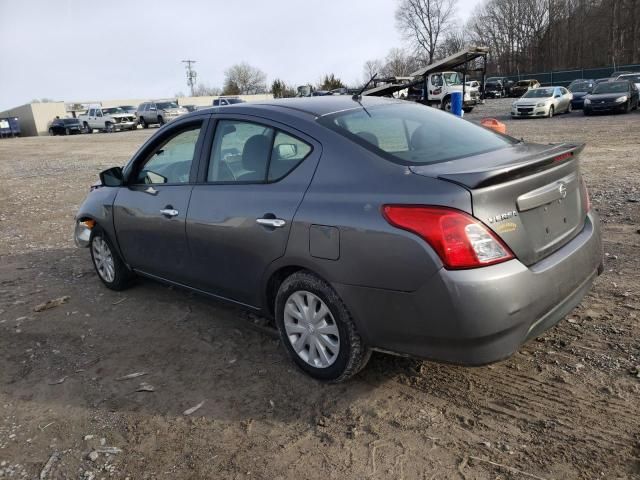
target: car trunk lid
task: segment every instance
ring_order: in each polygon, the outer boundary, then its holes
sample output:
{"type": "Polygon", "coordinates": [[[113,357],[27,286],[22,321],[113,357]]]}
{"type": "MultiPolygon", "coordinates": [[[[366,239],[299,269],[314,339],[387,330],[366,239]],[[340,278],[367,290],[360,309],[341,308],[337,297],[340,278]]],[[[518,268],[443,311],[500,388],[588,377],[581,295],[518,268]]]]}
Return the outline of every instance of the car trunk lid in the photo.
{"type": "Polygon", "coordinates": [[[581,185],[578,156],[584,145],[578,144],[541,145],[520,143],[511,147],[443,163],[409,167],[413,173],[436,178],[458,184],[469,190],[472,198],[473,214],[495,232],[509,247],[520,261],[527,265],[534,264],[563,246],[583,229],[587,201],[581,185]]]}

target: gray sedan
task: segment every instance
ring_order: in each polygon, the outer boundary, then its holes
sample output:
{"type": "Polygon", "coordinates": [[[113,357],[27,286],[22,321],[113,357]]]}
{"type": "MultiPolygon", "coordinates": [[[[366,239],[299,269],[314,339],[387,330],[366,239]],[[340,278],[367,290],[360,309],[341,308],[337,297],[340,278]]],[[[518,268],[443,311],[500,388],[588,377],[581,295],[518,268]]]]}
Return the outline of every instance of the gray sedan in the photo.
{"type": "Polygon", "coordinates": [[[569,143],[546,145],[524,143],[440,111],[414,103],[369,97],[332,96],[250,103],[200,110],[181,117],[154,134],[124,167],[105,170],[76,215],[76,244],[89,248],[98,277],[109,289],[127,288],[137,274],[234,303],[273,318],[289,356],[305,372],[320,380],[341,381],[360,371],[373,349],[466,365],[486,364],[509,357],[522,343],[556,324],[580,302],[601,270],[601,243],[598,219],[591,207],[578,162],[582,145],[569,143]]]}

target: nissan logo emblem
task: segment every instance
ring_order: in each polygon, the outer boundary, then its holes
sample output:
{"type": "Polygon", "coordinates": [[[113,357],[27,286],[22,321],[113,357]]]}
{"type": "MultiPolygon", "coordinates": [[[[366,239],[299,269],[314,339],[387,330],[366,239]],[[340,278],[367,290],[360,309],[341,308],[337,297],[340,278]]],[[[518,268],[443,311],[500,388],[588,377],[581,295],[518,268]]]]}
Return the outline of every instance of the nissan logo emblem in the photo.
{"type": "Polygon", "coordinates": [[[567,188],[565,183],[560,183],[558,189],[558,190],[560,194],[563,199],[567,196],[567,188]]]}

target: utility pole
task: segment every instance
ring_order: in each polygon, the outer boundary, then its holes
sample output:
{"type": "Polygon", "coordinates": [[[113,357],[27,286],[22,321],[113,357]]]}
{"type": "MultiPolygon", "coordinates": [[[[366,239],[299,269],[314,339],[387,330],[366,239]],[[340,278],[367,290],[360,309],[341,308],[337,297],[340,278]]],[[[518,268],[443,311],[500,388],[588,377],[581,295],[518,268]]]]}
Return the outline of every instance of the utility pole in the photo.
{"type": "Polygon", "coordinates": [[[186,69],[187,83],[190,88],[192,97],[194,94],[194,88],[196,81],[197,76],[197,72],[192,68],[192,64],[194,64],[197,62],[194,60],[183,60],[181,62],[186,64],[186,69]]]}

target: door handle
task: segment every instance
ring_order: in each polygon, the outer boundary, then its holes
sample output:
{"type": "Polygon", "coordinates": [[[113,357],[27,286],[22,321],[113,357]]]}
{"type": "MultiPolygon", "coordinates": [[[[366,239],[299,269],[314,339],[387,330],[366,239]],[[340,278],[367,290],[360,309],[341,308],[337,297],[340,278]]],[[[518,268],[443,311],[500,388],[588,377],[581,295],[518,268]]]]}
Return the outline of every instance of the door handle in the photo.
{"type": "Polygon", "coordinates": [[[259,218],[255,220],[257,221],[256,222],[261,225],[274,228],[280,228],[285,226],[286,225],[286,221],[281,219],[275,218],[259,218]]]}
{"type": "Polygon", "coordinates": [[[171,218],[177,216],[179,213],[179,211],[171,208],[164,208],[166,209],[161,209],[160,212],[162,215],[171,218]]]}

